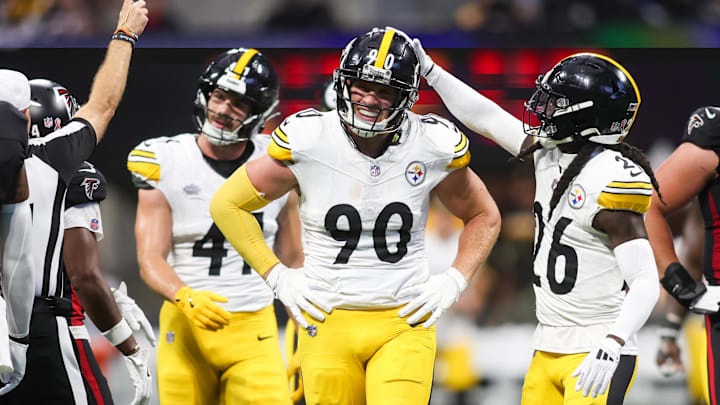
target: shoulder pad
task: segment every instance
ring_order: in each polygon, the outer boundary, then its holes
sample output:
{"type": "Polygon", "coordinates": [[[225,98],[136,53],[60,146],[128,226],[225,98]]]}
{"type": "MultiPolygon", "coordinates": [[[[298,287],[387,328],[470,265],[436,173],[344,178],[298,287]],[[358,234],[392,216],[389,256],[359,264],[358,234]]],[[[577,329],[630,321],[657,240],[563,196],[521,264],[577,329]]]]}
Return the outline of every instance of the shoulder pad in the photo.
{"type": "Polygon", "coordinates": [[[451,170],[463,168],[469,164],[471,158],[469,144],[469,139],[450,121],[444,118],[434,114],[428,114],[420,117],[420,121],[426,125],[425,131],[428,133],[432,141],[444,152],[449,151],[452,147],[452,158],[449,164],[447,165],[446,170],[451,170]]]}
{"type": "Polygon", "coordinates": [[[173,140],[167,137],[160,138],[155,138],[144,141],[135,147],[129,154],[127,160],[127,169],[131,172],[135,185],[140,188],[144,188],[151,187],[149,182],[156,182],[160,180],[161,170],[160,160],[158,155],[164,144],[173,140]]]}
{"type": "Polygon", "coordinates": [[[107,197],[107,189],[105,177],[95,166],[88,162],[84,162],[75,173],[68,184],[65,206],[67,208],[89,202],[101,202],[107,197]]]}
{"type": "Polygon", "coordinates": [[[605,180],[598,196],[598,205],[604,209],[632,211],[643,214],[647,211],[650,205],[653,189],[649,176],[636,164],[618,153],[613,153],[608,157],[612,160],[606,169],[603,174],[605,180]]]}
{"type": "Polygon", "coordinates": [[[706,106],[695,110],[690,116],[688,120],[682,142],[690,142],[702,148],[713,148],[720,147],[720,108],[711,106],[706,106]]]}
{"type": "Polygon", "coordinates": [[[292,151],[293,139],[299,135],[301,131],[308,132],[308,126],[316,122],[313,118],[318,119],[324,114],[314,109],[307,109],[296,113],[286,118],[271,134],[271,140],[268,149],[268,154],[275,159],[282,161],[294,162],[292,151]]]}

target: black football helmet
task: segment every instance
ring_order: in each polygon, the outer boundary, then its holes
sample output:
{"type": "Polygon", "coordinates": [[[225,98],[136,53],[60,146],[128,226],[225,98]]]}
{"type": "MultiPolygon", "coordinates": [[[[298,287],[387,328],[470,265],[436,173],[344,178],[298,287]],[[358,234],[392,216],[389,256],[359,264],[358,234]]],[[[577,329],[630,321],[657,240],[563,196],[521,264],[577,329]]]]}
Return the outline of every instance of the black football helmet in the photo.
{"type": "Polygon", "coordinates": [[[30,111],[31,121],[30,138],[36,138],[43,137],[59,129],[67,124],[72,118],[79,108],[76,100],[68,90],[63,86],[55,82],[45,79],[34,79],[29,81],[31,89],[31,98],[30,111]]]}
{"type": "Polygon", "coordinates": [[[390,133],[399,129],[407,116],[407,112],[418,99],[418,87],[420,78],[419,63],[409,39],[405,34],[390,27],[383,29],[377,28],[352,40],[346,47],[342,53],[340,65],[334,72],[334,88],[337,94],[337,112],[343,122],[350,126],[357,135],[365,138],[385,133],[390,133]],[[369,122],[355,117],[353,106],[361,103],[351,102],[350,89],[352,82],[359,80],[383,84],[397,91],[398,97],[394,105],[387,109],[374,106],[364,106],[378,111],[378,119],[383,110],[389,110],[389,117],[382,121],[369,122]]]}
{"type": "Polygon", "coordinates": [[[591,53],[580,53],[569,56],[561,61],[536,81],[536,90],[530,99],[526,102],[523,117],[524,130],[528,135],[539,136],[548,136],[559,141],[568,137],[586,137],[590,141],[602,144],[618,144],[626,137],[635,119],[641,100],[638,88],[634,80],[624,67],[609,57],[591,53]]]}
{"type": "Polygon", "coordinates": [[[246,140],[263,129],[266,121],[271,115],[278,102],[278,84],[276,72],[266,57],[256,50],[251,48],[236,48],[227,51],[215,57],[207,66],[198,81],[193,112],[194,121],[198,130],[203,132],[211,143],[218,145],[224,145],[231,144],[246,140]],[[223,130],[215,127],[207,121],[208,100],[212,91],[217,88],[238,94],[250,105],[251,109],[247,117],[237,129],[233,131],[223,130]]]}

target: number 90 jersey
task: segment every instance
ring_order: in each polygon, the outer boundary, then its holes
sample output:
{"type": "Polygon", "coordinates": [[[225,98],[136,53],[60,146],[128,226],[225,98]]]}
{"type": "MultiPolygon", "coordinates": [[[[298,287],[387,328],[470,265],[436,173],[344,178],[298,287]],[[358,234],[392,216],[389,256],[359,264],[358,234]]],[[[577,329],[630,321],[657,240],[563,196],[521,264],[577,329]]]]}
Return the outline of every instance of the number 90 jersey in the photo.
{"type": "MultiPolygon", "coordinates": [[[[182,281],[193,289],[211,291],[227,297],[230,302],[217,304],[231,312],[253,312],[270,305],[273,299],[272,292],[256,271],[252,270],[224,237],[211,218],[209,211],[210,202],[215,192],[227,180],[208,164],[197,144],[197,134],[182,134],[172,137],[162,137],[146,140],[134,148],[128,156],[128,167],[138,188],[156,188],[162,192],[170,205],[172,217],[172,247],[167,260],[182,281]]],[[[284,197],[253,213],[260,224],[268,245],[272,247],[278,227],[276,217],[286,201],[284,197]]],[[[270,137],[259,135],[251,138],[248,145],[254,149],[248,160],[253,159],[265,153],[270,137]]]]}
{"type": "MultiPolygon", "coordinates": [[[[640,167],[616,151],[602,150],[590,159],[561,197],[553,213],[552,218],[548,219],[549,203],[556,183],[575,155],[564,154],[556,149],[535,151],[536,198],[534,213],[537,221],[533,279],[536,298],[536,314],[540,324],[533,339],[533,349],[559,353],[578,353],[592,350],[608,332],[619,314],[625,295],[625,283],[606,234],[594,228],[592,224],[596,214],[604,209],[630,211],[644,214],[650,206],[652,187],[649,177],[640,167]]],[[[636,350],[635,337],[623,347],[623,353],[629,354],[636,350]]]]}
{"type": "Polygon", "coordinates": [[[326,293],[333,306],[348,309],[370,309],[396,307],[406,302],[394,298],[401,288],[426,281],[429,275],[424,245],[424,237],[431,190],[453,170],[466,166],[470,159],[468,139],[447,120],[432,115],[422,116],[410,113],[401,131],[382,155],[374,159],[359,152],[351,139],[345,132],[335,111],[323,113],[313,110],[305,110],[289,117],[274,131],[268,151],[271,156],[286,163],[297,179],[300,190],[300,215],[303,225],[303,240],[305,255],[305,269],[309,277],[327,282],[333,287],[326,293]]]}

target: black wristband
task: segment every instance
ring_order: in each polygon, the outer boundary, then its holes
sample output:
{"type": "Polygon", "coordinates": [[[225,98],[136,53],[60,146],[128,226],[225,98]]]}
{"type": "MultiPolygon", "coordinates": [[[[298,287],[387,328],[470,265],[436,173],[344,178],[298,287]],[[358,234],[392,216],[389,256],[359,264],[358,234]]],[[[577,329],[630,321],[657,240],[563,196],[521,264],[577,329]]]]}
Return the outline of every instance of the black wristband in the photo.
{"type": "Polygon", "coordinates": [[[112,35],[111,40],[119,40],[129,42],[134,48],[136,40],[136,38],[121,31],[118,31],[112,35]]]}

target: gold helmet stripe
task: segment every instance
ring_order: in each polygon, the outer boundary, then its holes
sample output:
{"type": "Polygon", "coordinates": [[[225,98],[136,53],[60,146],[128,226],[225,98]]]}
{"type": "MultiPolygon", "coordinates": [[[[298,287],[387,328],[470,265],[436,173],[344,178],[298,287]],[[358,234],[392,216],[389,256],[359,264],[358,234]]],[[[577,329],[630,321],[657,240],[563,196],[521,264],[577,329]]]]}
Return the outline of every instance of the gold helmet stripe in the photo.
{"type": "Polygon", "coordinates": [[[375,62],[374,66],[377,68],[384,68],[384,63],[386,58],[393,38],[395,34],[395,31],[391,29],[387,29],[384,34],[375,62]]]}
{"type": "Polygon", "coordinates": [[[633,77],[623,66],[613,59],[607,56],[599,54],[586,52],[584,53],[579,53],[569,56],[563,60],[573,57],[583,55],[590,55],[604,60],[610,63],[615,66],[623,72],[628,78],[632,85],[636,95],[637,101],[637,105],[634,107],[632,119],[629,126],[625,129],[625,133],[629,132],[630,128],[634,123],[641,100],[639,89],[633,77]]]}
{"type": "Polygon", "coordinates": [[[254,55],[258,53],[257,49],[250,48],[244,52],[238,60],[234,68],[233,67],[233,72],[240,76],[242,76],[245,68],[254,55]]]}

